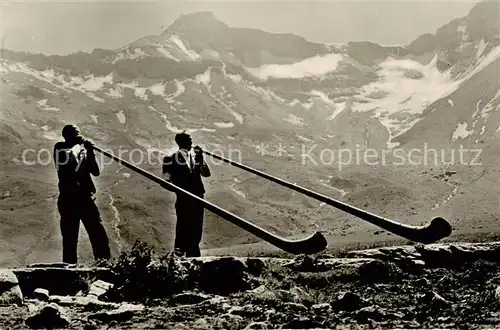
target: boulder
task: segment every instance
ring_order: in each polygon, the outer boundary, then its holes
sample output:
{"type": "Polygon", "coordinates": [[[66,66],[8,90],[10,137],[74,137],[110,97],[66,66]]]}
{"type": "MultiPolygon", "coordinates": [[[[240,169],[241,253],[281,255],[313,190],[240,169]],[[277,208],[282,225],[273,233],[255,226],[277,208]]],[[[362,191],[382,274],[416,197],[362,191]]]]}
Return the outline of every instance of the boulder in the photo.
{"type": "Polygon", "coordinates": [[[91,284],[90,289],[87,295],[87,296],[91,296],[97,298],[97,299],[105,294],[109,290],[114,286],[112,283],[106,282],[102,280],[97,280],[91,284]]]}
{"type": "Polygon", "coordinates": [[[23,295],[21,291],[17,277],[13,271],[6,269],[0,269],[0,306],[7,306],[13,304],[19,304],[23,303],[23,295]]]}
{"type": "Polygon", "coordinates": [[[66,328],[70,323],[69,319],[65,315],[64,310],[56,304],[52,303],[51,304],[45,305],[40,308],[31,316],[27,318],[25,322],[30,328],[35,329],[41,329],[66,328]]]}
{"type": "Polygon", "coordinates": [[[199,283],[202,290],[208,293],[223,295],[244,291],[251,289],[251,284],[249,280],[246,265],[240,260],[230,257],[225,257],[205,262],[200,265],[199,275],[199,283]]]}
{"type": "Polygon", "coordinates": [[[49,301],[49,299],[50,295],[48,290],[42,288],[38,288],[34,291],[33,296],[34,298],[41,301],[49,301]]]}
{"type": "Polygon", "coordinates": [[[348,292],[343,292],[338,295],[337,299],[332,302],[331,305],[333,309],[337,310],[352,311],[360,309],[364,304],[364,300],[358,295],[356,293],[348,292]]]}

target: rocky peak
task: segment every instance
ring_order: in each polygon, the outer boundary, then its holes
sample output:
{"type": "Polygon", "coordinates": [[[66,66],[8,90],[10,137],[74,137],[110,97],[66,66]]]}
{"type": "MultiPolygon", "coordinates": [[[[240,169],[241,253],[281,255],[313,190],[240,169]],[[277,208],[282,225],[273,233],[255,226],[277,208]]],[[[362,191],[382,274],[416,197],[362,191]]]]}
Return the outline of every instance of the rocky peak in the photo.
{"type": "Polygon", "coordinates": [[[171,33],[185,33],[202,31],[205,32],[214,32],[222,30],[228,28],[229,26],[221,21],[217,19],[213,13],[209,11],[201,11],[203,12],[198,12],[186,14],[183,14],[170,25],[165,32],[166,34],[171,33]]]}

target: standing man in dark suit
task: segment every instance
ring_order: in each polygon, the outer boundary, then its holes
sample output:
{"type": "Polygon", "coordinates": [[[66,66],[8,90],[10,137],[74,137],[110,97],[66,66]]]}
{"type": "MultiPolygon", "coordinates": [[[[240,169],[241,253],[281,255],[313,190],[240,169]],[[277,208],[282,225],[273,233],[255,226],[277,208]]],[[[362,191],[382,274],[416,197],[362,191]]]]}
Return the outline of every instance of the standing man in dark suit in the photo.
{"type": "MultiPolygon", "coordinates": [[[[184,132],[175,135],[175,140],[179,148],[177,152],[170,156],[166,156],[163,160],[163,176],[165,180],[201,198],[204,197],[205,190],[201,177],[211,177],[210,169],[204,160],[202,150],[199,146],[194,147],[194,158],[191,152],[192,146],[192,140],[190,135],[184,132]]],[[[176,203],[175,205],[177,218],[175,243],[174,247],[177,253],[190,257],[197,257],[201,255],[199,245],[201,241],[203,229],[204,205],[198,201],[182,193],[177,193],[176,203]]]]}
{"type": "Polygon", "coordinates": [[[88,234],[92,247],[95,259],[110,259],[110,250],[108,237],[102,224],[99,211],[95,203],[95,197],[96,189],[90,175],[97,176],[101,174],[96,161],[92,142],[83,139],[77,127],[73,125],[66,125],[61,132],[65,141],[56,142],[53,155],[59,181],[59,195],[57,204],[60,217],[60,227],[62,235],[63,255],[63,263],[77,264],[77,245],[81,220],[88,234]]]}

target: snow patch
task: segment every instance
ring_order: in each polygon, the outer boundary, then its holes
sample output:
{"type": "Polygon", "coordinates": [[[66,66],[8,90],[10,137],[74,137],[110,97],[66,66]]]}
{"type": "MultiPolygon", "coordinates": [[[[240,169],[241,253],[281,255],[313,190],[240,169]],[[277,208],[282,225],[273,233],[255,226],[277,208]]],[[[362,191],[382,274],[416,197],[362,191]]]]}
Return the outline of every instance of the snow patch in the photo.
{"type": "Polygon", "coordinates": [[[448,99],[448,103],[453,107],[455,106],[454,102],[450,99],[448,99]]]}
{"type": "Polygon", "coordinates": [[[465,123],[459,123],[457,126],[457,127],[452,136],[452,141],[454,142],[459,138],[465,138],[471,135],[473,132],[472,130],[468,130],[467,128],[468,126],[467,122],[463,122],[465,123]]]}
{"type": "Polygon", "coordinates": [[[344,58],[342,55],[332,53],[324,56],[316,56],[291,64],[270,64],[261,66],[258,68],[245,68],[249,73],[261,80],[266,80],[270,78],[293,79],[299,79],[309,77],[320,77],[328,73],[336,70],[340,61],[344,58]]]}
{"type": "Polygon", "coordinates": [[[149,89],[153,95],[162,96],[164,97],[165,95],[164,90],[165,92],[165,84],[159,83],[154,85],[153,85],[149,87],[149,89]]]}
{"type": "Polygon", "coordinates": [[[95,77],[93,74],[86,77],[87,78],[89,78],[82,83],[84,84],[81,84],[81,88],[87,91],[89,91],[94,92],[99,90],[103,87],[105,83],[112,84],[113,84],[113,76],[111,73],[106,76],[95,77]]]}
{"type": "Polygon", "coordinates": [[[334,105],[334,102],[331,100],[329,98],[325,93],[320,91],[314,90],[310,92],[310,95],[316,96],[317,97],[325,103],[325,104],[330,105],[334,105]]]}
{"type": "Polygon", "coordinates": [[[334,104],[334,110],[330,116],[326,119],[330,121],[334,119],[345,109],[346,109],[346,102],[342,102],[344,103],[334,104]]]}
{"type": "Polygon", "coordinates": [[[123,95],[121,93],[121,87],[119,86],[114,87],[116,88],[108,89],[108,91],[106,93],[107,96],[114,98],[123,98],[123,95]]]}
{"type": "Polygon", "coordinates": [[[90,115],[90,116],[95,123],[97,124],[98,122],[98,116],[96,115],[92,115],[94,114],[90,115]]]}
{"type": "Polygon", "coordinates": [[[460,82],[452,79],[449,72],[441,73],[437,68],[437,56],[427,65],[407,59],[395,59],[390,57],[380,64],[380,68],[378,72],[380,79],[362,87],[361,94],[365,102],[353,102],[352,111],[374,111],[375,115],[388,130],[390,134],[389,140],[407,130],[417,123],[419,115],[433,102],[449,95],[458,88],[460,82]],[[394,119],[392,115],[399,112],[406,114],[405,119],[394,119]],[[380,98],[370,98],[374,94],[385,96],[380,98]]]}
{"type": "Polygon", "coordinates": [[[208,68],[203,74],[199,74],[195,77],[195,81],[197,84],[201,84],[205,85],[208,90],[210,91],[211,89],[210,83],[211,79],[211,68],[208,68]]]}
{"type": "Polygon", "coordinates": [[[200,59],[200,55],[193,51],[188,49],[187,48],[184,44],[182,40],[176,35],[172,35],[170,38],[170,41],[174,44],[190,59],[195,61],[199,59],[200,59]]]}
{"type": "Polygon", "coordinates": [[[467,80],[474,76],[476,74],[483,70],[486,67],[498,59],[500,59],[500,46],[497,46],[492,50],[484,57],[482,61],[478,62],[474,68],[467,73],[466,73],[465,77],[461,80],[462,82],[467,80]]]}
{"type": "Polygon", "coordinates": [[[146,92],[147,88],[141,87],[139,87],[139,83],[135,81],[134,81],[130,83],[120,83],[118,86],[122,88],[126,88],[131,89],[134,91],[134,95],[139,98],[143,100],[148,100],[148,95],[147,97],[146,92]]]}
{"type": "Polygon", "coordinates": [[[45,99],[37,101],[38,108],[43,111],[48,111],[57,112],[61,110],[58,108],[47,104],[48,99],[45,99]]]}
{"type": "Polygon", "coordinates": [[[40,106],[45,106],[48,100],[49,99],[43,99],[38,101],[37,100],[37,104],[40,106]]]}
{"type": "Polygon", "coordinates": [[[236,125],[232,122],[218,122],[214,123],[215,126],[221,128],[231,128],[235,126],[236,125]]]}
{"type": "Polygon", "coordinates": [[[41,88],[41,90],[50,94],[54,95],[58,95],[59,93],[55,91],[50,90],[46,88],[41,88]]]}
{"type": "Polygon", "coordinates": [[[487,42],[486,44],[483,38],[477,46],[476,59],[478,59],[483,55],[484,51],[486,48],[488,44],[487,42]]]}
{"type": "Polygon", "coordinates": [[[284,120],[294,125],[299,126],[304,126],[304,119],[293,114],[289,114],[287,118],[284,118],[284,120]]]}
{"type": "Polygon", "coordinates": [[[121,124],[125,124],[126,122],[126,117],[123,111],[122,110],[118,112],[117,111],[116,115],[118,119],[121,124]]]}
{"type": "Polygon", "coordinates": [[[133,52],[131,52],[130,48],[127,48],[126,50],[119,53],[115,58],[112,63],[113,64],[121,60],[128,59],[134,60],[137,59],[143,58],[148,56],[142,49],[138,48],[134,48],[133,52]]]}
{"type": "Polygon", "coordinates": [[[155,44],[157,51],[159,52],[167,58],[171,59],[177,62],[179,62],[181,61],[174,56],[173,56],[171,52],[162,45],[160,44],[155,44]]]}
{"type": "Polygon", "coordinates": [[[167,116],[167,115],[161,112],[152,106],[149,106],[148,108],[159,115],[165,123],[165,126],[170,132],[175,133],[179,133],[183,131],[183,130],[179,128],[172,125],[167,116]]]}

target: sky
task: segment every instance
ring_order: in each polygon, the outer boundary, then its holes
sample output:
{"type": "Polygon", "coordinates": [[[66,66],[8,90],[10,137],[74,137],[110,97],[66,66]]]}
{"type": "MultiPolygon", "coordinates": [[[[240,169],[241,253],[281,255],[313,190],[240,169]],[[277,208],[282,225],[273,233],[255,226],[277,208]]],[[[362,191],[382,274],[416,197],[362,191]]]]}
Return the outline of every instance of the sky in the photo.
{"type": "Polygon", "coordinates": [[[49,2],[31,0],[23,2],[0,2],[0,40],[2,48],[36,53],[55,54],[66,54],[78,51],[91,51],[95,48],[116,49],[147,35],[160,34],[180,15],[200,11],[212,11],[218,19],[233,27],[258,28],[269,32],[297,34],[311,41],[330,43],[345,43],[349,41],[369,41],[387,45],[407,44],[424,33],[433,33],[436,29],[454,19],[465,16],[477,1],[449,0],[445,2],[435,2],[430,0],[398,1],[365,0],[308,2],[278,1],[247,1],[243,0],[219,1],[174,1],[134,2],[115,1],[99,2],[90,0],[68,1],[53,0],[49,2]]]}

